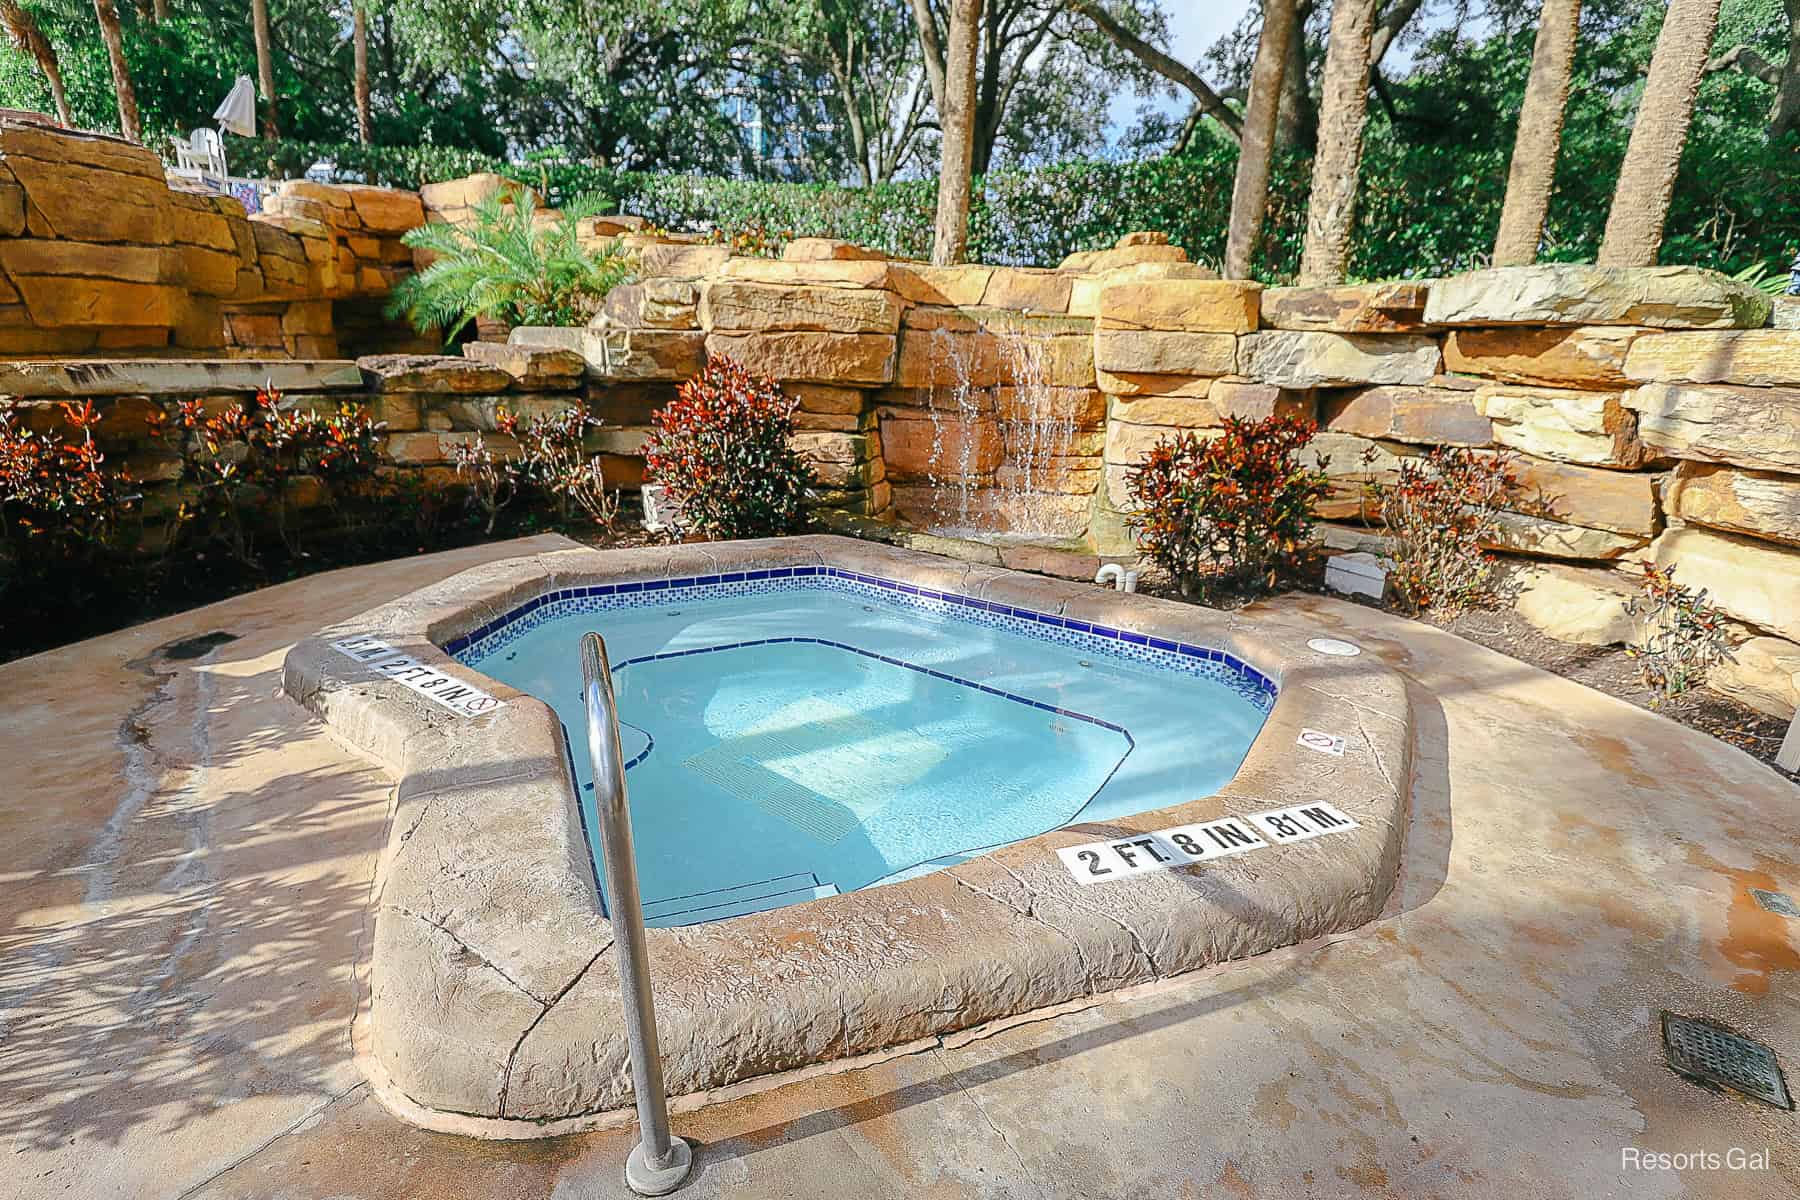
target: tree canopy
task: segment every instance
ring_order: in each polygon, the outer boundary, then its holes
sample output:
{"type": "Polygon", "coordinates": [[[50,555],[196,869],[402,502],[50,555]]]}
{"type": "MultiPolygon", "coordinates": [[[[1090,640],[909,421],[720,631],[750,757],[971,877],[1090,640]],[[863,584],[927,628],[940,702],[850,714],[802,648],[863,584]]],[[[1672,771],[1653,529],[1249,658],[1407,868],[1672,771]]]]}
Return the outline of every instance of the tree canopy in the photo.
{"type": "MultiPolygon", "coordinates": [[[[232,162],[299,170],[320,145],[339,145],[351,172],[396,182],[548,156],[617,182],[625,172],[842,186],[928,186],[937,169],[947,0],[365,0],[372,148],[358,152],[351,0],[267,0],[283,144],[233,141],[232,162]]],[[[1262,8],[1251,2],[1239,26],[1203,54],[1176,55],[1169,39],[1173,0],[985,0],[977,60],[971,164],[990,184],[976,190],[976,250],[1004,223],[1011,257],[1035,259],[1086,237],[1069,225],[1027,232],[1009,197],[1049,194],[1058,179],[1214,177],[1235,160],[1262,8]],[[1136,114],[1119,121],[1118,96],[1150,96],[1136,114]]],[[[1541,0],[1381,0],[1376,7],[1352,274],[1424,273],[1480,264],[1494,239],[1541,0]]],[[[1797,235],[1791,163],[1800,143],[1800,0],[1725,0],[1671,209],[1663,259],[1732,265],[1789,254],[1797,235]]],[[[1542,251],[1550,258],[1593,256],[1666,7],[1660,0],[1585,0],[1542,251]]],[[[257,75],[249,0],[119,0],[116,6],[146,142],[205,125],[236,75],[257,75]]],[[[92,0],[16,0],[0,59],[0,105],[55,111],[34,28],[56,55],[73,120],[87,128],[119,128],[118,103],[92,0]]],[[[1269,225],[1256,260],[1266,278],[1291,275],[1317,120],[1331,3],[1301,0],[1277,129],[1269,225]]],[[[1229,203],[1206,187],[1188,197],[1191,252],[1217,257],[1229,203]]],[[[1123,212],[1161,201],[1116,195],[1045,202],[1045,223],[1078,200],[1123,212]]],[[[643,183],[642,192],[668,198],[678,189],[643,183]]],[[[912,196],[896,212],[930,211],[912,196]]]]}

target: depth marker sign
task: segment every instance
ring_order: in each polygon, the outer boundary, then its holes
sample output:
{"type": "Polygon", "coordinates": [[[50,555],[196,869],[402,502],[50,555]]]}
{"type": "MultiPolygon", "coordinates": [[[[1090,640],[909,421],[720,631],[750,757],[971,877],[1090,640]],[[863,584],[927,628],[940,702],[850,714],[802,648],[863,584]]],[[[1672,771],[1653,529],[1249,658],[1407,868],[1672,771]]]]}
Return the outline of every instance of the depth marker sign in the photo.
{"type": "Polygon", "coordinates": [[[1316,802],[1264,812],[1178,827],[1120,840],[1057,849],[1057,854],[1078,884],[1085,886],[1225,858],[1263,848],[1307,840],[1357,828],[1357,822],[1331,804],[1316,802]]]}
{"type": "Polygon", "coordinates": [[[462,716],[473,717],[484,715],[502,706],[502,701],[398,650],[380,639],[365,636],[347,639],[332,643],[334,649],[368,668],[397,682],[462,716]]]}
{"type": "Polygon", "coordinates": [[[1286,844],[1310,839],[1355,828],[1355,822],[1333,806],[1322,802],[1318,802],[1250,815],[1248,819],[1273,844],[1286,844]]]}

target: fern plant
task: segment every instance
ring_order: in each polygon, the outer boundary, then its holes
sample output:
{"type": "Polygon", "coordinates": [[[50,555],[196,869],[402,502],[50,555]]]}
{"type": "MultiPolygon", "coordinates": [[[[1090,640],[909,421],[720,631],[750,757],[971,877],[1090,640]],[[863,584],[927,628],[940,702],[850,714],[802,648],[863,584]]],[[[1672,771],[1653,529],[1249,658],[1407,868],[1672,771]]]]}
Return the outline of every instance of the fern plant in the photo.
{"type": "Polygon", "coordinates": [[[1775,296],[1790,294],[1791,282],[1790,274],[1783,272],[1771,272],[1766,263],[1756,262],[1732,274],[1730,278],[1735,281],[1743,283],[1767,295],[1775,296]]]}
{"type": "Polygon", "coordinates": [[[420,332],[442,330],[447,343],[475,318],[491,318],[513,325],[584,325],[611,289],[633,277],[633,260],[612,241],[592,249],[581,246],[576,224],[601,206],[594,200],[577,201],[561,211],[554,220],[541,219],[534,194],[522,188],[508,199],[492,198],[476,205],[470,224],[428,223],[404,234],[402,242],[435,256],[429,266],[400,282],[386,307],[389,316],[406,316],[420,332]]]}

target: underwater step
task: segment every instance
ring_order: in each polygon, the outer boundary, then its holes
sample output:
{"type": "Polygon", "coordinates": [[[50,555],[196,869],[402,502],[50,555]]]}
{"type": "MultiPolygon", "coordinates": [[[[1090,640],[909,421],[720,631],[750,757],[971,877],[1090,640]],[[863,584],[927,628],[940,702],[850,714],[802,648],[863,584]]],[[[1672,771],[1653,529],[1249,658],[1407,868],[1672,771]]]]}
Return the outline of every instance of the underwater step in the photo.
{"type": "Polygon", "coordinates": [[[789,874],[761,881],[647,902],[643,906],[645,924],[658,927],[676,926],[743,915],[838,894],[838,886],[830,883],[820,884],[813,872],[789,874]]]}

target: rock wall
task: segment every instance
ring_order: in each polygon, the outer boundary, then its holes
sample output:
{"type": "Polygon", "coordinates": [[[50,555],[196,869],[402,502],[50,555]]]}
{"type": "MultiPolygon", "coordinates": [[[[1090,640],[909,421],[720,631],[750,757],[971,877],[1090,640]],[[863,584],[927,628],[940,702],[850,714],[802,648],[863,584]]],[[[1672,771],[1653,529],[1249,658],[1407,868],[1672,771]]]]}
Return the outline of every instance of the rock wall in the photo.
{"type": "MultiPolygon", "coordinates": [[[[510,347],[477,342],[464,358],[336,356],[365,350],[429,351],[435,347],[380,315],[393,284],[419,263],[399,238],[420,222],[469,220],[477,204],[522,186],[494,174],[430,185],[420,192],[292,181],[254,218],[233,199],[181,190],[166,181],[161,163],[141,146],[25,120],[0,118],[0,360],[84,360],[79,367],[0,368],[0,389],[30,407],[72,390],[125,413],[188,396],[243,391],[282,359],[316,360],[297,379],[367,402],[387,421],[395,470],[443,468],[456,439],[490,427],[500,397],[523,409],[584,401],[606,423],[593,443],[627,486],[641,482],[641,446],[652,415],[711,356],[730,356],[779,380],[799,399],[799,443],[820,481],[818,504],[895,526],[982,534],[999,548],[945,543],[958,552],[1070,568],[1131,556],[1124,517],[1129,469],[1163,436],[1217,428],[1225,417],[1297,413],[1320,424],[1312,453],[1337,484],[1320,515],[1338,523],[1367,524],[1364,484],[1437,444],[1508,450],[1518,454],[1526,489],[1497,548],[1531,562],[1521,612],[1560,636],[1611,642],[1627,634],[1610,614],[1628,585],[1624,569],[1646,559],[1678,566],[1679,579],[1705,588],[1746,633],[1762,639],[1753,662],[1783,671],[1800,654],[1800,304],[1778,303],[1710,271],[1601,268],[1576,264],[1480,271],[1446,279],[1318,289],[1266,288],[1221,280],[1153,232],[1070,258],[1055,270],[895,262],[841,241],[797,239],[779,260],[735,255],[726,245],[654,234],[632,217],[590,218],[584,238],[617,239],[637,260],[637,281],[617,289],[586,329],[514,329],[510,347]],[[217,385],[223,368],[176,360],[162,376],[133,359],[253,358],[230,388],[217,385]]],[[[1758,668],[1739,664],[1736,688],[1749,702],[1784,711],[1793,679],[1756,679],[1758,668]]],[[[122,416],[110,425],[128,459],[142,449],[122,416]]],[[[1369,542],[1350,527],[1329,534],[1345,543],[1369,542]]]]}
{"type": "Polygon", "coordinates": [[[1114,250],[1080,256],[1063,270],[969,266],[942,268],[896,261],[832,239],[796,238],[778,260],[733,255],[726,246],[651,235],[600,219],[602,234],[621,232],[623,245],[637,256],[639,280],[615,291],[587,330],[513,330],[514,343],[578,350],[589,363],[590,395],[597,413],[623,430],[617,448],[628,451],[654,401],[719,354],[780,380],[799,399],[800,444],[822,486],[819,503],[851,514],[1071,541],[1088,531],[1104,467],[1106,398],[1097,375],[1094,324],[1103,283],[1117,279],[1200,280],[1213,275],[1157,234],[1134,235],[1114,250]]]}
{"type": "MultiPolygon", "coordinates": [[[[602,412],[610,390],[673,383],[722,353],[784,381],[799,395],[811,453],[839,486],[830,501],[907,528],[986,533],[1010,562],[1021,537],[1084,562],[1132,554],[1124,518],[1128,472],[1161,437],[1217,428],[1225,416],[1311,415],[1321,427],[1311,452],[1338,484],[1320,516],[1350,526],[1372,523],[1363,486],[1439,444],[1513,452],[1525,486],[1498,547],[1524,565],[1522,613],[1559,636],[1614,642],[1631,634],[1617,615],[1643,560],[1672,563],[1758,641],[1753,664],[1791,664],[1800,643],[1800,330],[1771,327],[1771,299],[1715,273],[1683,268],[1628,270],[1566,264],[1484,271],[1442,280],[1300,290],[1221,281],[1156,235],[1146,233],[1047,271],[886,261],[846,244],[802,238],[781,261],[730,256],[724,248],[639,237],[641,280],[617,292],[587,331],[515,330],[514,339],[581,350],[602,412]]],[[[1735,693],[1779,712],[1795,683],[1738,663],[1735,693]]],[[[1374,535],[1332,530],[1347,543],[1374,535]]]]}
{"type": "MultiPolygon", "coordinates": [[[[266,386],[281,390],[285,404],[334,410],[341,404],[357,405],[385,424],[384,471],[435,488],[456,482],[451,460],[457,446],[483,435],[497,455],[508,456],[516,450],[511,438],[495,433],[500,408],[530,417],[584,407],[584,361],[573,353],[480,343],[467,357],[391,354],[353,360],[126,359],[51,360],[0,362],[0,389],[22,427],[48,432],[64,424],[63,402],[92,402],[101,419],[94,434],[109,464],[122,466],[143,490],[145,510],[151,513],[182,498],[181,460],[172,448],[151,434],[152,416],[159,410],[172,416],[180,402],[198,400],[211,411],[243,399],[266,386]]],[[[613,484],[635,486],[638,478],[630,461],[607,455],[603,460],[613,484]]],[[[294,496],[302,501],[316,490],[300,488],[294,496]]]]}
{"type": "Polygon", "coordinates": [[[1756,642],[1757,651],[1720,675],[1719,687],[1774,715],[1791,716],[1792,664],[1800,625],[1800,336],[1766,326],[1770,300],[1714,273],[1678,268],[1629,271],[1562,265],[1487,271],[1413,285],[1399,298],[1395,287],[1265,290],[1255,331],[1239,338],[1237,368],[1246,387],[1270,388],[1320,422],[1318,447],[1343,485],[1323,516],[1360,521],[1359,485],[1369,473],[1390,477],[1401,460],[1435,445],[1490,447],[1514,451],[1525,487],[1498,548],[1530,562],[1521,575],[1521,614],[1555,635],[1604,644],[1632,635],[1621,608],[1645,559],[1677,567],[1678,580],[1700,588],[1756,642]]]}
{"type": "MultiPolygon", "coordinates": [[[[250,218],[236,199],[171,184],[155,152],[115,138],[10,117],[0,120],[0,358],[17,359],[126,354],[330,358],[340,353],[333,306],[377,303],[413,264],[399,236],[425,219],[418,195],[393,189],[288,181],[263,212],[250,218]]],[[[367,319],[358,327],[382,340],[393,334],[367,319]]]]}

